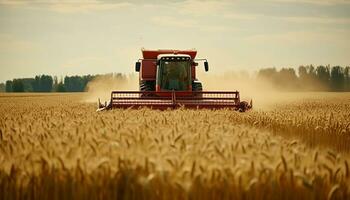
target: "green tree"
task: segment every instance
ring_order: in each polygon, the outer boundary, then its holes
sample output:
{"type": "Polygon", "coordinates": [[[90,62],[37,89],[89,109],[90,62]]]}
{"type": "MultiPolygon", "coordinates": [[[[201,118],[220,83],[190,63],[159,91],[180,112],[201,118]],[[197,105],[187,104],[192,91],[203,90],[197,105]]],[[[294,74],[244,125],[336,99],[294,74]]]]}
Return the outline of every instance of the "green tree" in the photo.
{"type": "Polygon", "coordinates": [[[0,83],[0,92],[5,92],[5,84],[4,83],[0,83]]]}
{"type": "Polygon", "coordinates": [[[40,78],[40,86],[41,92],[51,92],[53,87],[53,78],[51,76],[47,75],[42,75],[40,78]]]}
{"type": "Polygon", "coordinates": [[[24,92],[24,87],[23,83],[21,79],[14,79],[12,84],[12,88],[13,92],[24,92]]]}
{"type": "Polygon", "coordinates": [[[64,79],[64,86],[66,91],[69,92],[82,92],[86,89],[85,88],[88,83],[89,82],[95,78],[96,76],[87,75],[85,76],[66,76],[64,79]]]}
{"type": "Polygon", "coordinates": [[[40,92],[40,76],[36,75],[38,76],[35,76],[34,80],[32,84],[33,84],[32,87],[34,92],[40,92]]]}
{"type": "Polygon", "coordinates": [[[343,91],[344,89],[344,72],[342,67],[338,66],[333,66],[331,70],[331,78],[330,76],[331,87],[333,91],[343,91]]]}
{"type": "Polygon", "coordinates": [[[55,91],[58,92],[66,92],[65,86],[62,80],[59,82],[58,83],[56,86],[55,91]]]}
{"type": "Polygon", "coordinates": [[[42,76],[36,75],[32,83],[32,87],[34,92],[51,92],[53,89],[53,78],[51,76],[47,75],[40,75],[42,76]]]}
{"type": "Polygon", "coordinates": [[[317,81],[317,77],[315,67],[312,65],[309,65],[305,66],[301,66],[298,68],[299,78],[299,89],[304,90],[310,91],[311,90],[315,90],[315,88],[317,81]]]}
{"type": "Polygon", "coordinates": [[[306,66],[309,78],[311,79],[315,79],[316,77],[316,71],[314,66],[312,65],[308,65],[310,66],[306,66]]]}
{"type": "Polygon", "coordinates": [[[34,78],[22,78],[24,79],[19,79],[21,80],[23,84],[24,92],[33,92],[33,86],[34,78]]]}
{"type": "Polygon", "coordinates": [[[344,72],[344,90],[346,91],[350,91],[350,66],[346,66],[348,67],[345,67],[344,72]]]}
{"type": "Polygon", "coordinates": [[[329,89],[330,79],[330,67],[328,66],[321,66],[323,65],[316,67],[316,78],[320,87],[318,88],[321,90],[327,90],[329,89]]]}
{"type": "Polygon", "coordinates": [[[13,92],[13,91],[12,87],[13,83],[11,80],[7,80],[5,84],[6,84],[5,89],[6,92],[13,92]]]}
{"type": "Polygon", "coordinates": [[[84,90],[84,84],[82,78],[79,76],[70,76],[72,77],[66,76],[64,79],[64,85],[67,92],[80,92],[84,90]]]}

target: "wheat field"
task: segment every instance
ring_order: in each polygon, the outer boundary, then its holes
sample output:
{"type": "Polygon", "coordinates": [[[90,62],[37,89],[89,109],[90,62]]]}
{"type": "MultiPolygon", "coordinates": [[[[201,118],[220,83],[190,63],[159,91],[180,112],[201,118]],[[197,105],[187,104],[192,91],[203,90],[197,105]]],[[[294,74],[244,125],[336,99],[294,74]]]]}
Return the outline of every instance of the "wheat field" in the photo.
{"type": "Polygon", "coordinates": [[[313,97],[282,103],[277,103],[267,109],[257,109],[244,113],[235,112],[230,110],[188,110],[184,109],[161,111],[147,109],[131,110],[118,110],[96,113],[96,105],[82,101],[82,94],[0,94],[0,199],[350,199],[350,173],[349,169],[350,133],[350,93],[321,93],[309,95],[313,97]]]}

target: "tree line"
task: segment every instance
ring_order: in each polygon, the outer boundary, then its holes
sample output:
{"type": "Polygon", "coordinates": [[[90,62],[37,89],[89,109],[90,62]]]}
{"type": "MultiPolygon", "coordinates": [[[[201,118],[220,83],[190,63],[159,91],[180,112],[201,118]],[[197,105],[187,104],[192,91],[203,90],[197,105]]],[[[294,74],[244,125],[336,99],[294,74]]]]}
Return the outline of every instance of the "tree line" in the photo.
{"type": "Polygon", "coordinates": [[[0,92],[5,92],[5,87],[6,87],[4,83],[0,83],[0,92]]]}
{"type": "Polygon", "coordinates": [[[283,68],[279,70],[275,68],[265,68],[258,71],[257,78],[261,80],[266,80],[271,83],[279,89],[283,90],[294,91],[350,91],[350,66],[345,67],[337,66],[330,67],[329,65],[325,66],[320,65],[316,67],[312,65],[308,65],[304,66],[300,66],[297,70],[298,70],[298,76],[294,68],[283,68]]]}
{"type": "Polygon", "coordinates": [[[3,91],[8,92],[83,92],[85,89],[88,83],[98,76],[101,75],[95,75],[73,76],[66,76],[60,80],[55,76],[43,75],[38,75],[33,78],[25,78],[9,80],[3,85],[3,91]]]}
{"type": "MultiPolygon", "coordinates": [[[[266,81],[272,84],[279,89],[286,91],[350,91],[350,67],[332,66],[334,67],[321,65],[316,67],[312,65],[307,65],[305,66],[300,66],[297,71],[293,68],[283,68],[279,69],[273,68],[265,68],[261,69],[257,72],[256,79],[266,81]]],[[[99,76],[112,76],[117,79],[123,81],[127,81],[127,76],[120,73],[115,74],[97,75],[73,76],[66,76],[58,80],[57,76],[41,75],[36,76],[33,78],[26,78],[9,80],[4,84],[0,84],[0,91],[13,92],[83,92],[89,82],[99,76]]]]}

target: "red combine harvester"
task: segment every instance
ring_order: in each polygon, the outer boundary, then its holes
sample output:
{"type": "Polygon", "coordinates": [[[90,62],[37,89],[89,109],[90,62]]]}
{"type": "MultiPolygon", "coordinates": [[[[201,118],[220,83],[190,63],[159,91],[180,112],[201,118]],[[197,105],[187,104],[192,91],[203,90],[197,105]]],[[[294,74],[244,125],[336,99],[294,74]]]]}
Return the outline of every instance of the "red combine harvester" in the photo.
{"type": "Polygon", "coordinates": [[[162,110],[172,108],[172,109],[181,107],[190,108],[201,108],[214,109],[229,108],[243,112],[252,108],[252,100],[249,104],[244,101],[240,101],[240,95],[238,91],[202,91],[202,84],[198,80],[196,76],[196,68],[198,65],[198,61],[204,61],[205,72],[209,70],[209,66],[206,59],[196,59],[197,50],[148,50],[142,49],[143,59],[139,59],[136,63],[135,68],[136,72],[139,72],[139,81],[140,91],[111,91],[111,98],[109,103],[101,104],[99,99],[99,106],[98,111],[116,108],[131,108],[148,107],[162,110]]]}

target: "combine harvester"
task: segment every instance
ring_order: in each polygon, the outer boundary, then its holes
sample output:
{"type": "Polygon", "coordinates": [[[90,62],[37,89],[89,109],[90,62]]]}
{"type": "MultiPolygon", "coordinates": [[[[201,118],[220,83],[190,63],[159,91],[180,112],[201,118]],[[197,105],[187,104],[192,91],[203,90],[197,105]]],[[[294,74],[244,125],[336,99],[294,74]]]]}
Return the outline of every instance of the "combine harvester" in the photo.
{"type": "Polygon", "coordinates": [[[109,103],[101,104],[99,99],[99,107],[97,111],[106,110],[116,108],[131,108],[147,107],[164,110],[169,108],[173,109],[181,107],[190,108],[199,108],[216,109],[227,108],[244,112],[252,108],[252,100],[249,104],[244,101],[240,101],[240,95],[238,91],[202,91],[202,84],[198,80],[196,76],[196,68],[198,65],[198,61],[204,61],[205,72],[209,70],[209,66],[206,59],[195,59],[197,52],[196,50],[148,50],[142,49],[143,59],[139,59],[136,63],[135,68],[136,72],[139,72],[139,81],[140,91],[112,91],[109,103]]]}

